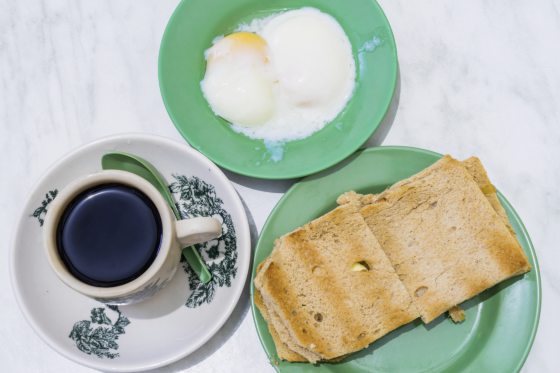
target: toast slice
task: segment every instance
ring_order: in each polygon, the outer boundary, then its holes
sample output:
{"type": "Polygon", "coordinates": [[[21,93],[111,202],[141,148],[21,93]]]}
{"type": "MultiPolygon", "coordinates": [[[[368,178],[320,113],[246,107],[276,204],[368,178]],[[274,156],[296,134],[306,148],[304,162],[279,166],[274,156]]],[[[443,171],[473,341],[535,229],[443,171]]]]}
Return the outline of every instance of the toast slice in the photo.
{"type": "Polygon", "coordinates": [[[411,298],[392,267],[390,262],[358,211],[358,205],[350,203],[332,211],[279,239],[272,253],[263,264],[255,279],[255,287],[259,291],[269,316],[276,315],[277,319],[272,322],[282,341],[291,349],[312,362],[335,359],[361,349],[393,330],[417,318],[419,314],[412,302],[411,298]]]}
{"type": "Polygon", "coordinates": [[[445,156],[433,165],[408,179],[399,182],[377,196],[373,202],[361,208],[360,212],[384,250],[412,299],[424,322],[428,323],[444,312],[502,281],[531,270],[526,256],[502,217],[481,190],[474,178],[461,163],[449,156],[445,156]]]}
{"type": "MultiPolygon", "coordinates": [[[[471,157],[461,162],[477,184],[496,212],[506,225],[511,233],[516,235],[510,223],[505,210],[499,201],[496,190],[489,178],[479,158],[475,157],[471,157]]],[[[337,204],[341,205],[349,203],[359,203],[362,207],[374,202],[377,194],[359,194],[353,191],[348,191],[337,198],[337,204]]],[[[464,321],[465,317],[464,311],[457,305],[448,310],[449,315],[453,322],[458,323],[464,321]]]]}

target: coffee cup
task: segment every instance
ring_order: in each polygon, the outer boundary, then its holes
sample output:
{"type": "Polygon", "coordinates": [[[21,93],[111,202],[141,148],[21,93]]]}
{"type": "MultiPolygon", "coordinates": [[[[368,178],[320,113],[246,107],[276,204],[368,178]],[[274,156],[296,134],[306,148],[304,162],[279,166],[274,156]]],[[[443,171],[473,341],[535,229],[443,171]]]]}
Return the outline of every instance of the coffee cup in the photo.
{"type": "Polygon", "coordinates": [[[171,209],[156,188],[143,178],[129,172],[114,170],[106,170],[74,180],[62,190],[51,204],[45,218],[44,229],[44,239],[47,257],[51,267],[61,281],[77,292],[106,304],[123,305],[137,303],[156,293],[172,279],[180,261],[182,248],[216,238],[221,235],[221,222],[214,217],[200,217],[176,220],[171,209]]]}

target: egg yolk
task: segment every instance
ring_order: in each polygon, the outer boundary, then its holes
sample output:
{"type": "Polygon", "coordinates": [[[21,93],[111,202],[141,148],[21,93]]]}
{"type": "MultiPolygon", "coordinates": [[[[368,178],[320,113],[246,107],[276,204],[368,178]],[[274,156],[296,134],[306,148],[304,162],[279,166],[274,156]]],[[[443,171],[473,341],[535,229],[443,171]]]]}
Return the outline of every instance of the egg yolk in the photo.
{"type": "Polygon", "coordinates": [[[236,32],[226,36],[215,43],[213,47],[209,51],[207,60],[209,64],[215,63],[217,60],[237,55],[248,54],[255,54],[264,64],[268,62],[267,44],[265,40],[257,34],[249,32],[236,32]]]}

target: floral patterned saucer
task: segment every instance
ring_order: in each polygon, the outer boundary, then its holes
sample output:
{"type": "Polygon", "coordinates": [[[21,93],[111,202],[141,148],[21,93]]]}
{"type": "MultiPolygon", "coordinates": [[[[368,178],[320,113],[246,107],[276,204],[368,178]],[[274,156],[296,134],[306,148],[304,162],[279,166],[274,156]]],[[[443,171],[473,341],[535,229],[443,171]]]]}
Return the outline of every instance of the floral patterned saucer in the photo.
{"type": "Polygon", "coordinates": [[[243,290],[249,268],[251,251],[249,228],[244,208],[234,188],[220,169],[203,156],[186,145],[160,137],[136,134],[126,134],[99,140],[82,147],[66,156],[51,168],[36,186],[23,210],[10,252],[11,279],[20,308],[33,328],[50,346],[63,355],[81,364],[105,371],[137,371],[151,369],[171,363],[193,352],[217,332],[232,312],[243,290]],[[43,246],[41,228],[50,203],[67,183],[80,176],[101,170],[101,155],[113,151],[124,151],[139,155],[154,165],[167,180],[183,217],[214,216],[222,220],[223,236],[199,246],[199,250],[213,276],[212,281],[203,285],[184,262],[168,286],[146,301],[130,306],[106,306],[71,290],[60,281],[48,265],[43,246]]]}

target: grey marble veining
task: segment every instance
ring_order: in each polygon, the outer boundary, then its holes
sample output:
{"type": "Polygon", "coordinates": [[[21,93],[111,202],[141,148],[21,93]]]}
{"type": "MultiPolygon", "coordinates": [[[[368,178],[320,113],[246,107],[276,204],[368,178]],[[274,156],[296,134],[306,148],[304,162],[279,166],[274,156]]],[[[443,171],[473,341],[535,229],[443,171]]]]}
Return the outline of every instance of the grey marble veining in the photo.
{"type": "MultiPolygon", "coordinates": [[[[520,1],[426,1],[382,0],[381,4],[393,26],[399,54],[401,87],[393,124],[384,143],[422,147],[462,158],[475,154],[482,159],[496,185],[516,208],[531,235],[542,269],[543,303],[539,332],[523,372],[551,373],[560,371],[556,339],[560,332],[560,251],[557,247],[560,240],[560,34],[560,0],[520,1]]],[[[57,355],[35,335],[18,310],[9,285],[7,252],[16,217],[33,184],[50,165],[65,153],[79,145],[103,136],[121,132],[149,132],[181,140],[168,117],[160,97],[157,76],[157,58],[162,32],[178,1],[102,0],[0,0],[0,146],[2,150],[0,188],[0,231],[3,241],[0,301],[0,358],[5,372],[70,372],[89,371],[57,355]]],[[[159,371],[166,372],[272,371],[256,335],[246,295],[230,321],[210,342],[189,357],[159,371]]],[[[260,181],[228,173],[251,213],[257,229],[261,228],[271,209],[291,182],[260,181]]]]}

